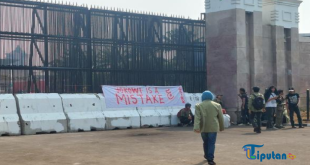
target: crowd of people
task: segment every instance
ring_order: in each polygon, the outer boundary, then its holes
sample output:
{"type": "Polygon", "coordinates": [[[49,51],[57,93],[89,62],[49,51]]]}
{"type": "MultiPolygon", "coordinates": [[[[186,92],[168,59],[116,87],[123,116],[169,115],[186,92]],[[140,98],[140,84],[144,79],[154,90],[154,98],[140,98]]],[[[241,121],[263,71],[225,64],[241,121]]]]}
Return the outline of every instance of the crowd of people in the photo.
{"type": "Polygon", "coordinates": [[[299,107],[300,102],[300,98],[299,94],[295,92],[294,88],[289,88],[288,94],[285,97],[284,90],[277,90],[276,86],[272,86],[265,90],[267,91],[263,94],[260,93],[260,87],[253,87],[253,95],[247,96],[245,89],[241,88],[239,96],[242,101],[241,112],[242,123],[239,125],[249,125],[251,122],[254,128],[254,132],[261,133],[261,120],[267,120],[266,127],[267,130],[275,130],[285,128],[283,122],[285,118],[286,123],[291,123],[292,128],[296,128],[294,120],[294,114],[296,113],[298,120],[299,128],[303,128],[301,115],[299,107]],[[289,112],[289,118],[287,115],[289,112]]]}
{"type": "MultiPolygon", "coordinates": [[[[262,119],[266,119],[266,130],[275,130],[285,128],[283,124],[284,117],[287,123],[290,122],[293,129],[297,128],[294,121],[294,114],[296,113],[298,120],[299,128],[303,128],[301,115],[299,107],[300,102],[300,98],[299,94],[295,92],[294,88],[289,88],[287,96],[284,95],[284,90],[277,90],[276,86],[272,86],[266,89],[264,94],[260,94],[260,87],[252,87],[253,93],[249,96],[248,96],[245,89],[241,88],[238,95],[242,101],[241,108],[241,125],[252,125],[255,133],[261,133],[262,119]],[[289,118],[287,115],[289,112],[289,118]]],[[[188,102],[184,108],[179,111],[178,116],[179,117],[181,126],[194,125],[194,132],[201,134],[203,142],[204,157],[208,162],[209,165],[215,165],[214,159],[215,145],[218,131],[224,131],[224,120],[223,115],[225,112],[222,100],[223,95],[218,95],[215,97],[213,93],[209,91],[202,92],[202,102],[195,106],[195,117],[191,110],[191,106],[188,102]]]]}

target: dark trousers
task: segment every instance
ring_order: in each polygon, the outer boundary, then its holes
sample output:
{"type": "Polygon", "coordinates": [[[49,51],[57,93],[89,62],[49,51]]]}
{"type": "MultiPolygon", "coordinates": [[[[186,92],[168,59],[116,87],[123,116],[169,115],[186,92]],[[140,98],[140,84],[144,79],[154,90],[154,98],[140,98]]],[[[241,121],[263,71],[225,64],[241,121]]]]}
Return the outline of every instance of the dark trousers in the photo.
{"type": "Polygon", "coordinates": [[[293,127],[295,126],[294,119],[294,113],[296,113],[298,120],[300,128],[302,125],[302,120],[299,108],[298,106],[293,106],[295,107],[289,107],[290,114],[291,126],[293,127]]]}
{"type": "Polygon", "coordinates": [[[187,124],[194,123],[194,116],[192,116],[192,120],[188,119],[188,117],[181,117],[180,120],[181,124],[187,124]]]}
{"type": "Polygon", "coordinates": [[[274,118],[274,114],[276,109],[276,107],[266,107],[267,122],[267,128],[273,128],[274,126],[273,127],[274,123],[273,125],[274,118]]]}
{"type": "Polygon", "coordinates": [[[205,159],[209,160],[207,161],[209,162],[214,160],[215,146],[217,135],[217,133],[201,133],[201,135],[203,142],[204,155],[205,159]]]}
{"type": "Polygon", "coordinates": [[[278,108],[276,112],[276,127],[278,127],[278,128],[283,126],[283,114],[284,108],[278,108]]]}
{"type": "Polygon", "coordinates": [[[247,109],[242,109],[241,112],[242,124],[245,124],[250,123],[250,119],[249,110],[247,109]]]}
{"type": "Polygon", "coordinates": [[[254,128],[259,128],[260,130],[261,126],[261,122],[262,112],[252,112],[251,115],[252,124],[254,128]]]}

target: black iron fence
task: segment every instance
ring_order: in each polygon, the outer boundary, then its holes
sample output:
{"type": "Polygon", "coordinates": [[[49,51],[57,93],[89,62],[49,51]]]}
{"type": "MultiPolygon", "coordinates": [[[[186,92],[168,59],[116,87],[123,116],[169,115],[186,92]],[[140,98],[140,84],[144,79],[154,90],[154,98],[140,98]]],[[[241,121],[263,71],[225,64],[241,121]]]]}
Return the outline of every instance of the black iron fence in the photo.
{"type": "Polygon", "coordinates": [[[205,22],[201,20],[193,20],[160,16],[148,15],[99,9],[90,9],[83,7],[26,1],[8,0],[0,0],[0,93],[38,93],[43,92],[70,93],[101,92],[100,85],[182,85],[186,92],[200,92],[206,89],[206,61],[205,22]]]}

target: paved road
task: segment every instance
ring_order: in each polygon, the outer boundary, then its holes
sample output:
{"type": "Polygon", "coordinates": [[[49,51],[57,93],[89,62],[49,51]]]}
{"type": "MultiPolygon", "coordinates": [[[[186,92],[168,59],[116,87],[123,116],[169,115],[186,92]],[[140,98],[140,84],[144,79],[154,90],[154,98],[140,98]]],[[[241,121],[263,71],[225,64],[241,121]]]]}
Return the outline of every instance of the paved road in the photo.
{"type": "MultiPolygon", "coordinates": [[[[152,129],[122,130],[84,133],[77,133],[11,137],[0,137],[0,165],[203,165],[207,163],[203,160],[202,142],[199,134],[193,133],[191,128],[154,128],[152,129]]],[[[298,165],[308,165],[310,161],[310,128],[292,130],[290,129],[275,131],[264,131],[259,135],[254,134],[251,127],[234,127],[223,132],[218,135],[218,142],[216,146],[216,157],[215,161],[220,165],[253,165],[258,164],[283,165],[287,164],[298,165]],[[264,147],[259,149],[260,153],[283,153],[296,155],[296,160],[265,160],[261,164],[259,160],[250,160],[246,158],[245,153],[242,149],[245,144],[264,144],[264,147]]]]}

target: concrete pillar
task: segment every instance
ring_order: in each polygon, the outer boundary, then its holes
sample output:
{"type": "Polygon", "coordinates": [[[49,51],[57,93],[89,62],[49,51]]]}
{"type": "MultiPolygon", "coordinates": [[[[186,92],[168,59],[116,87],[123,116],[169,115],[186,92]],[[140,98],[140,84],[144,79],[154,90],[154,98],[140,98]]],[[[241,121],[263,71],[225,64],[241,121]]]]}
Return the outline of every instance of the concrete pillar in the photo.
{"type": "MultiPolygon", "coordinates": [[[[291,71],[289,71],[289,86],[293,86],[299,93],[303,93],[306,92],[307,89],[305,88],[301,88],[300,83],[302,80],[301,81],[300,64],[300,56],[299,33],[299,29],[295,27],[291,28],[291,44],[290,61],[289,61],[291,65],[291,71]]],[[[302,95],[305,96],[305,95],[306,94],[302,95]]]]}
{"type": "MultiPolygon", "coordinates": [[[[268,67],[264,70],[273,70],[273,84],[269,85],[275,85],[279,88],[286,90],[290,87],[294,86],[298,92],[299,88],[299,68],[298,64],[299,60],[299,34],[298,30],[299,16],[298,9],[302,1],[298,0],[263,0],[263,26],[270,26],[271,28],[272,52],[267,52],[265,55],[267,54],[272,56],[273,63],[273,67],[268,67]]],[[[264,28],[264,33],[269,33],[265,31],[269,28],[264,28]]]]}
{"type": "Polygon", "coordinates": [[[206,36],[207,40],[207,85],[209,89],[216,94],[224,94],[224,100],[227,111],[232,116],[232,121],[236,122],[237,118],[236,111],[240,110],[240,100],[237,95],[240,87],[245,88],[249,93],[251,87],[255,82],[255,78],[259,76],[254,74],[261,67],[259,62],[262,56],[262,25],[261,0],[236,0],[230,1],[206,0],[206,24],[207,32],[206,36]],[[246,17],[247,13],[252,13],[251,17],[252,21],[250,31],[248,33],[246,17]]]}

